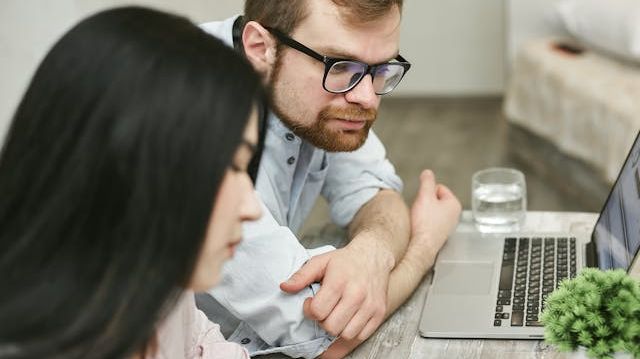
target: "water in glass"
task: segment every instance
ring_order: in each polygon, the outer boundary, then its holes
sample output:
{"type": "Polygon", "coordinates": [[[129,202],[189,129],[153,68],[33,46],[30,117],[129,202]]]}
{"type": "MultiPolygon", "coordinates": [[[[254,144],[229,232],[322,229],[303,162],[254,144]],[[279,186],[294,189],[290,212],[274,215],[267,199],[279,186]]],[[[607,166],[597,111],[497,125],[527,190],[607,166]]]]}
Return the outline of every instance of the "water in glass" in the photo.
{"type": "Polygon", "coordinates": [[[490,225],[509,225],[516,224],[523,219],[526,211],[523,193],[523,187],[519,184],[483,184],[474,189],[472,206],[476,223],[490,225]]]}
{"type": "Polygon", "coordinates": [[[518,230],[520,225],[524,221],[526,213],[526,188],[524,174],[516,169],[508,168],[488,168],[475,173],[472,178],[472,209],[477,229],[483,232],[509,232],[518,230]]]}

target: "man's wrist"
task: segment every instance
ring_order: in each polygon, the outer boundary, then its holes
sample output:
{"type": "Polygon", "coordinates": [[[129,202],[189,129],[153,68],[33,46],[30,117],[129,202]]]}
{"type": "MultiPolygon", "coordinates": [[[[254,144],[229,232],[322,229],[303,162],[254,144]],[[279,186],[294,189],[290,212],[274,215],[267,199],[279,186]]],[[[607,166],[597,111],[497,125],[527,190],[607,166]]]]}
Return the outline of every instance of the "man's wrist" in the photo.
{"type": "Polygon", "coordinates": [[[419,245],[416,244],[414,238],[412,238],[405,254],[402,260],[404,262],[414,270],[423,274],[423,275],[434,265],[436,257],[439,251],[438,249],[428,244],[431,240],[421,240],[419,245]]]}
{"type": "Polygon", "coordinates": [[[377,240],[374,238],[363,238],[366,236],[359,236],[351,241],[350,246],[355,250],[364,255],[371,255],[373,260],[379,264],[382,264],[385,269],[389,272],[395,268],[396,260],[392,250],[387,244],[377,240]]]}

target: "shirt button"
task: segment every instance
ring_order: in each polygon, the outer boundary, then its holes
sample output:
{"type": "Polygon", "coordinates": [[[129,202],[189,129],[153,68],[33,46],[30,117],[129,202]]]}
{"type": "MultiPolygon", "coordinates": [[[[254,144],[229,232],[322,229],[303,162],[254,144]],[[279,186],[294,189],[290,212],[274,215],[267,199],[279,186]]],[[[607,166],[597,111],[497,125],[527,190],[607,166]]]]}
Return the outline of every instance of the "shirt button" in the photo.
{"type": "Polygon", "coordinates": [[[249,344],[251,341],[251,339],[247,338],[243,338],[240,343],[244,345],[249,344]]]}
{"type": "Polygon", "coordinates": [[[295,157],[291,156],[293,157],[289,157],[287,160],[287,162],[290,166],[291,165],[295,163],[295,157]]]}
{"type": "Polygon", "coordinates": [[[295,139],[295,135],[294,134],[289,132],[289,133],[286,134],[285,137],[288,141],[293,141],[295,139]]]}

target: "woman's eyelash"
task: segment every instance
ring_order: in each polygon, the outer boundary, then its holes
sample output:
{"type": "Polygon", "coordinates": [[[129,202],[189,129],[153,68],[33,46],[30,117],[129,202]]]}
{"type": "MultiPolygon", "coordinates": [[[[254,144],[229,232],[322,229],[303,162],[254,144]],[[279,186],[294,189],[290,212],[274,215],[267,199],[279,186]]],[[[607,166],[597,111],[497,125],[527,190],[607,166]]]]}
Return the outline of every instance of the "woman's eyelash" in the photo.
{"type": "Polygon", "coordinates": [[[230,167],[234,172],[244,172],[244,170],[235,164],[231,162],[230,167]]]}

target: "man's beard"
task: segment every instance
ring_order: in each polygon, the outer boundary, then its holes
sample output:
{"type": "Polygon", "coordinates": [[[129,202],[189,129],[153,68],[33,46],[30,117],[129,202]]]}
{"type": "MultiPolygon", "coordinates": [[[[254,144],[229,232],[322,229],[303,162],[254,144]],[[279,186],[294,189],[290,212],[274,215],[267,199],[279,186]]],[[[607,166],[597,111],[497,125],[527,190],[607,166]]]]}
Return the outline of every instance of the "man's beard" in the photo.
{"type": "MultiPolygon", "coordinates": [[[[321,110],[316,119],[309,125],[303,125],[298,121],[290,116],[279,106],[275,100],[274,85],[278,79],[281,68],[281,60],[279,55],[273,68],[271,80],[269,85],[271,97],[271,104],[274,112],[287,127],[298,136],[306,140],[316,147],[329,152],[348,152],[356,150],[364,144],[367,138],[369,131],[373,124],[377,116],[377,109],[364,109],[360,106],[356,105],[350,105],[344,108],[340,108],[332,106],[327,106],[321,110]],[[359,121],[365,121],[363,128],[356,130],[339,130],[328,128],[329,120],[334,119],[356,119],[359,121]]],[[[293,92],[287,95],[294,96],[293,92]]]]}

